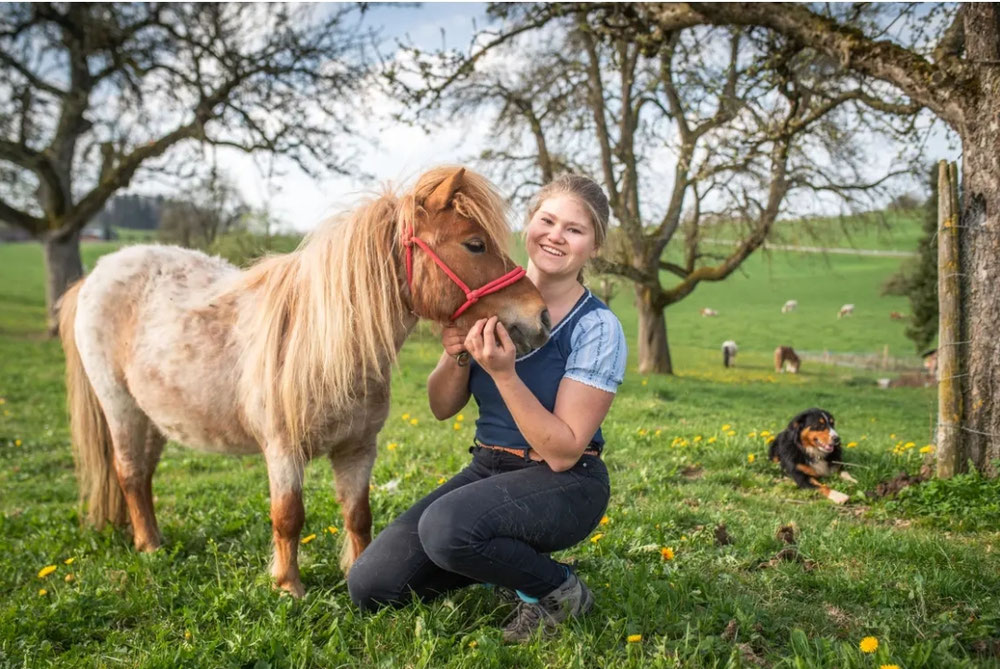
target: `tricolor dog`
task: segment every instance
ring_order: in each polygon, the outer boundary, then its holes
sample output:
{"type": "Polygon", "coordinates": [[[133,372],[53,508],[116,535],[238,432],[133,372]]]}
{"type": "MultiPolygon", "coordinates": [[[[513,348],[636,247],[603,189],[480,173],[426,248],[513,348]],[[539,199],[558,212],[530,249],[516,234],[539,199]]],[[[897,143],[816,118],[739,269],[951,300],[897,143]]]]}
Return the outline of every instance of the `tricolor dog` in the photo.
{"type": "Polygon", "coordinates": [[[780,463],[784,471],[801,488],[815,488],[834,503],[841,504],[848,500],[848,495],[832,489],[819,481],[823,477],[838,474],[842,479],[856,483],[855,479],[841,469],[842,455],[840,438],[835,429],[835,418],[828,412],[817,407],[799,413],[775,439],[770,446],[769,457],[772,461],[780,463]]]}

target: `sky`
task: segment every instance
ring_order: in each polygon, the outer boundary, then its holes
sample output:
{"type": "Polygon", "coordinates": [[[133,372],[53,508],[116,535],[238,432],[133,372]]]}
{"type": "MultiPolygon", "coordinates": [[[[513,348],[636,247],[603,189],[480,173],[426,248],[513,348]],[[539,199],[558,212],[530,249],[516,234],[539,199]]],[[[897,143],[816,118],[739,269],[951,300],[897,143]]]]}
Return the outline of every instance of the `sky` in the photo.
{"type": "MultiPolygon", "coordinates": [[[[356,164],[362,174],[374,175],[374,180],[334,176],[315,180],[287,160],[279,161],[279,175],[266,178],[259,164],[265,162],[234,150],[219,150],[217,157],[220,167],[234,178],[244,197],[253,206],[260,207],[266,204],[282,229],[301,232],[311,230],[331,215],[352,208],[361,197],[385,183],[408,184],[427,168],[440,164],[466,162],[486,146],[491,121],[489,114],[463,119],[463,127],[450,126],[437,129],[431,134],[389,118],[387,100],[366,100],[371,112],[368,118],[358,120],[359,135],[370,138],[370,148],[362,151],[356,164]]],[[[486,25],[485,5],[480,3],[432,3],[419,5],[373,5],[366,15],[366,25],[378,28],[382,38],[382,53],[387,56],[394,50],[396,38],[426,49],[447,48],[467,49],[476,25],[480,28],[486,25]]],[[[948,139],[942,127],[929,141],[926,156],[957,160],[957,151],[948,145],[948,139]]],[[[882,157],[888,159],[891,152],[887,150],[882,157]]],[[[139,185],[137,191],[149,190],[139,185]]]]}

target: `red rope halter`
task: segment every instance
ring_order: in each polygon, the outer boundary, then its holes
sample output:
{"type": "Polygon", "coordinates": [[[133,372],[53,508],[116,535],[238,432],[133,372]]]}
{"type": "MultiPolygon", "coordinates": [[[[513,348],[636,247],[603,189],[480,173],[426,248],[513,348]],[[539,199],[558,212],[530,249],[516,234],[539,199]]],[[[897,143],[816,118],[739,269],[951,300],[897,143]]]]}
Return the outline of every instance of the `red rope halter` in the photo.
{"type": "Polygon", "coordinates": [[[476,289],[470,289],[437,255],[422,239],[413,235],[412,227],[406,229],[403,243],[406,248],[405,260],[408,285],[412,291],[412,263],[413,243],[425,251],[428,255],[466,295],[466,302],[457,309],[451,316],[452,322],[482,297],[499,291],[523,278],[527,272],[520,266],[476,289]]]}

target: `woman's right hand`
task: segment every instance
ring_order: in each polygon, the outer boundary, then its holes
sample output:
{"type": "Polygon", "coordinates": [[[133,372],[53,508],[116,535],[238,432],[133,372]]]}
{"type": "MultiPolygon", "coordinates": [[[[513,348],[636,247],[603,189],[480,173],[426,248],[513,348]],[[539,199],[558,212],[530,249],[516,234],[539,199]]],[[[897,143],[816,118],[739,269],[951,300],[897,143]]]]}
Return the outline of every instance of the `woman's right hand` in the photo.
{"type": "Polygon", "coordinates": [[[464,343],[469,330],[460,328],[452,324],[445,326],[442,330],[441,341],[445,351],[448,355],[454,357],[466,350],[464,343]]]}

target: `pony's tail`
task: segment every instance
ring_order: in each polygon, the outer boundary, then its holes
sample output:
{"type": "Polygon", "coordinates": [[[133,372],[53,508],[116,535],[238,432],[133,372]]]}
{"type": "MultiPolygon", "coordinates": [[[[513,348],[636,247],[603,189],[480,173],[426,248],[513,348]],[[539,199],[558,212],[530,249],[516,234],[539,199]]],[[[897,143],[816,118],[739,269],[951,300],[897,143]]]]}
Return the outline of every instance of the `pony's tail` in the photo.
{"type": "Polygon", "coordinates": [[[87,520],[100,530],[108,522],[116,525],[124,525],[127,517],[125,499],[117,478],[113,463],[113,446],[107,421],[84,369],[75,340],[74,326],[81,280],[67,290],[58,304],[59,331],[66,359],[67,406],[70,418],[71,440],[78,483],[81,508],[87,507],[87,520]]]}

